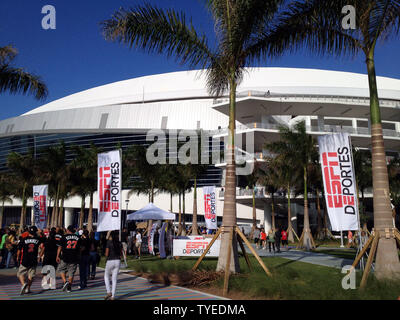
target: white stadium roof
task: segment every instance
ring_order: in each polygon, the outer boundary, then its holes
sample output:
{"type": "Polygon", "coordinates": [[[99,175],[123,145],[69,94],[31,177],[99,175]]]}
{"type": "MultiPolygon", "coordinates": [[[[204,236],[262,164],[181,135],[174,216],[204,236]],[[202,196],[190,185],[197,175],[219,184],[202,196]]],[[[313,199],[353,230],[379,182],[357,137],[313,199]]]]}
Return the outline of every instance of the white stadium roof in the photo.
{"type": "MultiPolygon", "coordinates": [[[[141,77],[113,83],[97,87],[77,93],[49,103],[28,112],[26,114],[32,114],[41,112],[56,111],[67,109],[91,107],[130,103],[138,103],[165,100],[172,100],[209,97],[205,88],[204,74],[199,70],[177,72],[141,77]]],[[[307,94],[328,95],[369,97],[367,75],[344,72],[310,69],[276,68],[253,68],[247,70],[243,81],[238,88],[238,92],[247,90],[268,91],[284,94],[307,94]]],[[[377,77],[380,98],[400,100],[400,80],[383,77],[377,77]]]]}
{"type": "MultiPolygon", "coordinates": [[[[198,70],[148,76],[112,83],[80,92],[54,101],[32,110],[20,116],[0,121],[0,137],[27,134],[94,132],[139,132],[149,129],[196,129],[213,130],[229,126],[224,99],[217,100],[208,95],[205,85],[204,73],[198,70]]],[[[259,117],[260,113],[275,115],[313,115],[367,118],[369,110],[368,101],[369,93],[367,75],[333,71],[306,69],[274,68],[253,68],[246,70],[243,81],[238,88],[238,121],[244,122],[249,112],[259,117]],[[279,99],[288,99],[285,106],[279,99]],[[293,109],[287,109],[293,105],[293,109]],[[270,97],[265,95],[271,93],[270,97]]],[[[379,98],[383,99],[382,108],[383,120],[400,121],[400,80],[382,77],[378,77],[379,98]]]]}

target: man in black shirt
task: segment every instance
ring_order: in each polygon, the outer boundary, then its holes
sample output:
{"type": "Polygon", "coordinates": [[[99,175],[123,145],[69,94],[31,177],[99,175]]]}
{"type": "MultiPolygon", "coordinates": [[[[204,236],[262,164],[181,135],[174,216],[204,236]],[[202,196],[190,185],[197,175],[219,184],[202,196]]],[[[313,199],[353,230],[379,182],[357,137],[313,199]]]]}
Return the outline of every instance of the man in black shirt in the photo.
{"type": "Polygon", "coordinates": [[[30,293],[30,288],[34,277],[36,273],[36,269],[38,262],[38,254],[41,258],[43,255],[43,248],[42,239],[37,236],[37,229],[34,225],[28,229],[28,235],[25,237],[20,239],[18,246],[17,259],[20,263],[17,275],[22,285],[20,293],[22,295],[25,293],[30,293]],[[26,284],[25,279],[26,274],[28,277],[28,281],[26,284]]]}
{"type": "Polygon", "coordinates": [[[80,251],[81,241],[79,236],[75,234],[73,226],[69,226],[65,235],[63,235],[58,246],[57,256],[56,260],[58,264],[59,262],[58,270],[64,283],[62,290],[64,291],[71,292],[71,287],[73,282],[73,278],[79,263],[80,255],[80,251]],[[66,273],[68,273],[68,282],[66,277],[66,273]]]}
{"type": "Polygon", "coordinates": [[[89,260],[90,244],[89,234],[88,230],[85,229],[80,239],[81,241],[81,255],[79,265],[80,286],[79,289],[81,290],[87,287],[88,269],[89,268],[88,264],[89,260]]]}

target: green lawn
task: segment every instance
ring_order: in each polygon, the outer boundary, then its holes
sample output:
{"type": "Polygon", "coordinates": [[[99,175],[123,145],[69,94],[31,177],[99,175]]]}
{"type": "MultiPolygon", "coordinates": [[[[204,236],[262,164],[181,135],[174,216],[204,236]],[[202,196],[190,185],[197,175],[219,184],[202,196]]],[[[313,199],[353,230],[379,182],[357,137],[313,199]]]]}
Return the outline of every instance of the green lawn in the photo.
{"type": "MultiPolygon", "coordinates": [[[[337,299],[341,300],[354,299],[397,299],[400,295],[400,282],[383,283],[376,281],[371,275],[366,289],[344,290],[341,285],[344,274],[338,269],[304,263],[276,257],[263,258],[264,262],[273,274],[272,278],[267,277],[255,258],[251,256],[251,263],[254,271],[250,273],[243,257],[240,258],[241,274],[230,276],[229,291],[242,294],[244,298],[255,299],[311,299],[324,300],[337,299]]],[[[128,258],[128,268],[137,272],[154,273],[179,273],[191,269],[195,262],[196,258],[183,258],[176,260],[162,260],[157,257],[149,256],[144,256],[139,260],[128,258]]],[[[217,258],[207,258],[201,264],[199,269],[212,271],[216,268],[217,258]]],[[[222,290],[223,284],[222,278],[211,283],[207,288],[222,290]]],[[[362,276],[357,273],[357,289],[362,276]]],[[[104,266],[103,258],[100,266],[104,266]]]]}

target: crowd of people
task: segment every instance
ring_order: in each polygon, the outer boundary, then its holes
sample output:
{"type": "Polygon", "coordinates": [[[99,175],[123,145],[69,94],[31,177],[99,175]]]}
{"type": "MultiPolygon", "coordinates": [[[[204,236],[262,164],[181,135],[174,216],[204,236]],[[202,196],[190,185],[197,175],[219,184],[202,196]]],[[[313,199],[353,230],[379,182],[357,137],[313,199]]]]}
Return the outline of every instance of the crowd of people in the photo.
{"type": "MultiPolygon", "coordinates": [[[[105,300],[114,300],[117,277],[119,270],[121,258],[128,252],[128,236],[126,228],[122,235],[122,241],[119,240],[119,230],[106,233],[90,232],[85,228],[77,230],[72,226],[65,228],[57,227],[40,230],[36,226],[24,227],[20,235],[15,229],[7,228],[0,230],[0,268],[16,268],[18,278],[21,284],[20,295],[31,293],[31,286],[36,274],[36,267],[40,264],[48,270],[53,270],[54,276],[59,275],[63,282],[61,290],[71,293],[75,274],[79,267],[79,282],[78,291],[87,288],[88,281],[95,280],[97,267],[100,261],[100,256],[105,255],[106,263],[104,279],[107,293],[105,300]]],[[[141,232],[137,231],[135,238],[135,247],[140,257],[141,232]]],[[[47,281],[48,274],[43,274],[42,287],[47,281]]],[[[56,289],[54,280],[54,286],[49,285],[47,289],[56,289]]]]}
{"type": "Polygon", "coordinates": [[[264,228],[255,228],[253,235],[253,239],[257,249],[261,249],[266,250],[268,245],[269,252],[280,253],[281,251],[281,245],[287,249],[288,247],[288,238],[287,231],[279,227],[275,230],[270,230],[267,234],[264,228]]]}

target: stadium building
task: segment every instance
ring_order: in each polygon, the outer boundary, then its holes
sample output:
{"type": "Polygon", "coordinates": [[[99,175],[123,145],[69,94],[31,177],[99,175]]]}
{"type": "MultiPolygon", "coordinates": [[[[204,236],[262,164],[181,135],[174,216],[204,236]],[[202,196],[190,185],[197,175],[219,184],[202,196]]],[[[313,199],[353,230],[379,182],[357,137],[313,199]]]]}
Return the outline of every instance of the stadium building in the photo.
{"type": "MultiPolygon", "coordinates": [[[[7,155],[13,151],[25,154],[31,147],[38,158],[43,147],[54,145],[63,140],[67,146],[74,145],[88,146],[93,143],[106,151],[121,145],[123,150],[133,144],[146,144],[146,133],[152,129],[161,129],[168,133],[172,130],[202,130],[222,142],[227,135],[229,101],[227,97],[214,98],[207,93],[204,76],[201,71],[185,71],[143,77],[117,82],[80,92],[46,104],[19,116],[0,121],[0,170],[6,170],[7,155]]],[[[265,143],[279,139],[279,126],[283,124],[290,126],[299,121],[306,121],[307,132],[315,136],[342,131],[349,132],[354,146],[367,149],[371,147],[368,80],[366,75],[353,73],[307,69],[271,68],[256,68],[246,70],[243,81],[237,90],[237,133],[244,141],[249,134],[255,138],[250,152],[241,148],[239,158],[248,162],[263,161],[265,143]]],[[[400,80],[382,77],[377,77],[386,151],[389,157],[400,153],[400,80]]],[[[218,221],[222,222],[224,173],[224,162],[210,166],[198,181],[198,186],[215,185],[218,189],[217,209],[218,221]]],[[[252,220],[252,190],[244,188],[243,180],[239,175],[237,193],[237,215],[239,224],[250,224],[252,220]]],[[[260,185],[256,193],[257,222],[269,229],[271,225],[271,198],[260,185]]],[[[65,224],[77,224],[81,200],[75,196],[65,201],[65,224]]],[[[137,210],[148,204],[147,195],[133,195],[128,198],[128,190],[123,190],[122,200],[128,211],[137,210]]],[[[15,199],[12,204],[7,203],[2,224],[19,223],[21,201],[15,199]]],[[[301,227],[303,214],[302,197],[293,197],[292,212],[294,227],[301,227]]],[[[287,215],[286,196],[278,193],[275,197],[277,204],[277,221],[284,226],[287,215]]],[[[170,208],[170,194],[157,193],[154,204],[166,210],[170,208]]],[[[186,220],[189,225],[192,218],[192,191],[186,195],[186,220]]],[[[204,208],[201,189],[199,190],[198,203],[199,222],[204,221],[204,208]]],[[[310,221],[312,226],[316,225],[315,203],[310,199],[310,221]]],[[[178,212],[178,197],[173,199],[173,212],[178,212]]],[[[369,203],[367,210],[372,211],[372,195],[367,192],[369,203]]],[[[28,201],[27,224],[32,217],[29,212],[32,202],[28,201]]],[[[93,208],[98,208],[96,199],[93,208]]]]}

